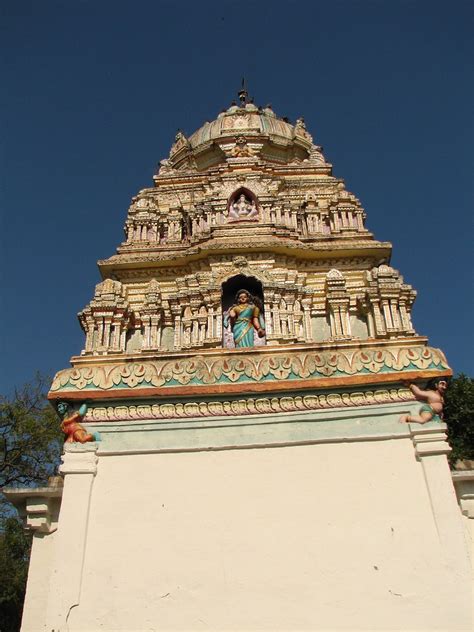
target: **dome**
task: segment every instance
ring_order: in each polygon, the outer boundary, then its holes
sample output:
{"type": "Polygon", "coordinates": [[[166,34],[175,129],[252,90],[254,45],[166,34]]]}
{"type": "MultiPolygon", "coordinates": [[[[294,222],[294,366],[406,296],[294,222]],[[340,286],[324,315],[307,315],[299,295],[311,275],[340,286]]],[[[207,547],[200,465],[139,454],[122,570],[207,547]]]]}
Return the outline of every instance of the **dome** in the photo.
{"type": "Polygon", "coordinates": [[[193,149],[211,141],[220,140],[237,135],[248,136],[272,136],[284,140],[291,141],[295,136],[295,126],[284,120],[277,117],[269,107],[261,109],[252,104],[246,104],[245,107],[232,106],[227,110],[219,115],[214,121],[206,123],[189,137],[189,141],[193,149]]]}
{"type": "Polygon", "coordinates": [[[177,135],[165,167],[178,168],[189,163],[190,156],[198,169],[205,168],[231,158],[242,158],[268,160],[285,163],[297,158],[301,160],[308,158],[313,146],[313,140],[306,128],[303,118],[298,118],[294,125],[284,118],[277,117],[270,106],[260,108],[242,98],[239,105],[233,104],[226,110],[220,113],[214,121],[207,122],[187,138],[180,130],[177,135]]]}

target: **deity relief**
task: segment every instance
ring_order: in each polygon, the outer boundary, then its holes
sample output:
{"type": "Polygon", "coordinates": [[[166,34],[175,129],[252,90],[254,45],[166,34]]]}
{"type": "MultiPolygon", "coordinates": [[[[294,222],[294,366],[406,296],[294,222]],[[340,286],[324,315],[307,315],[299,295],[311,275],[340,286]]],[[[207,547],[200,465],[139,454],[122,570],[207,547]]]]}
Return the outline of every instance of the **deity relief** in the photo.
{"type": "Polygon", "coordinates": [[[435,378],[428,383],[426,390],[422,390],[415,384],[406,384],[418,401],[425,402],[420,408],[418,415],[411,415],[407,414],[400,417],[400,422],[405,423],[414,423],[423,424],[432,421],[440,423],[443,421],[444,396],[448,386],[448,382],[446,378],[443,377],[439,378],[435,378]]]}
{"type": "Polygon", "coordinates": [[[234,341],[235,347],[254,347],[254,328],[261,339],[265,334],[265,325],[260,308],[256,303],[260,302],[246,290],[241,290],[236,294],[234,306],[232,305],[224,319],[224,328],[230,325],[234,341]]]}
{"type": "Polygon", "coordinates": [[[84,427],[79,423],[84,417],[88,408],[86,403],[82,404],[78,411],[68,415],[69,407],[66,402],[58,402],[57,409],[59,415],[63,417],[61,424],[61,429],[66,436],[65,443],[75,443],[73,442],[84,443],[100,440],[100,437],[98,433],[92,434],[88,433],[84,427]]]}
{"type": "Polygon", "coordinates": [[[244,137],[239,137],[236,142],[235,146],[231,149],[230,155],[233,157],[242,158],[251,157],[255,156],[256,152],[252,148],[248,146],[247,142],[244,137]]]}
{"type": "Polygon", "coordinates": [[[240,221],[257,220],[259,213],[255,201],[247,198],[243,192],[230,206],[228,218],[232,221],[240,221]]]}

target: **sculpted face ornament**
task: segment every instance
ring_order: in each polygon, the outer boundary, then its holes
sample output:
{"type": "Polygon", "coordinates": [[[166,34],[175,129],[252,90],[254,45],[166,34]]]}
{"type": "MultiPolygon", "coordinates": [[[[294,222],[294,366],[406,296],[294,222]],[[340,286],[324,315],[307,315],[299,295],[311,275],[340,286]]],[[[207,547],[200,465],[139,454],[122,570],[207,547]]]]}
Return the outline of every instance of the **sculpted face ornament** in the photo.
{"type": "Polygon", "coordinates": [[[258,210],[255,201],[250,201],[243,193],[230,205],[229,214],[229,220],[234,221],[243,221],[254,220],[258,218],[258,210]]]}

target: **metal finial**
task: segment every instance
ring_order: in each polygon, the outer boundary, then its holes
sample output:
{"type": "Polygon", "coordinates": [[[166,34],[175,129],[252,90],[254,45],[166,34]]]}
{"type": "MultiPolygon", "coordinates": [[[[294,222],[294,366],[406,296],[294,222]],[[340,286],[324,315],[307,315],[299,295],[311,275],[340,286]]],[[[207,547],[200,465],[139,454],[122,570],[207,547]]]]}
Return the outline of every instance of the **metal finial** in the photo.
{"type": "Polygon", "coordinates": [[[242,77],[241,89],[238,93],[238,95],[240,102],[240,106],[244,107],[248,101],[248,93],[246,87],[245,81],[245,77],[242,77]]]}

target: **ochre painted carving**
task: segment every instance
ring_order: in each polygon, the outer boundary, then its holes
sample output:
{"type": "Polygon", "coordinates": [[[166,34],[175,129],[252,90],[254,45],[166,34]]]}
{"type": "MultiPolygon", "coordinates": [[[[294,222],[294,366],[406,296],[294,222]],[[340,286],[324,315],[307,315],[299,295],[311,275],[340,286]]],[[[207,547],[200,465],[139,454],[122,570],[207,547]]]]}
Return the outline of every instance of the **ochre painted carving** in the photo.
{"type": "Polygon", "coordinates": [[[69,407],[67,403],[63,402],[59,402],[57,408],[58,413],[63,417],[61,424],[61,429],[66,435],[65,443],[71,443],[76,442],[83,443],[95,441],[95,437],[86,431],[84,427],[79,422],[83,419],[87,412],[87,404],[82,404],[78,411],[68,416],[68,411],[69,407]]]}
{"type": "Polygon", "coordinates": [[[110,390],[120,388],[157,387],[194,384],[205,385],[302,379],[321,377],[351,376],[358,374],[370,375],[382,373],[393,373],[405,370],[449,370],[444,354],[439,349],[421,346],[336,350],[328,350],[317,352],[274,352],[240,354],[235,351],[228,351],[217,357],[197,356],[170,360],[134,362],[81,367],[61,371],[55,376],[51,389],[52,393],[70,389],[78,390],[91,389],[110,390]]]}
{"type": "Polygon", "coordinates": [[[251,398],[234,400],[197,402],[108,406],[95,407],[88,412],[87,420],[91,422],[185,418],[248,415],[259,415],[273,413],[301,412],[322,409],[342,408],[402,402],[413,400],[413,396],[408,389],[384,389],[347,393],[336,393],[317,395],[251,398]]]}

